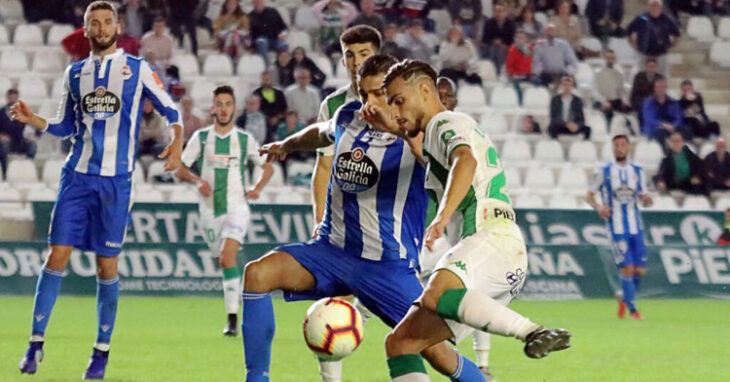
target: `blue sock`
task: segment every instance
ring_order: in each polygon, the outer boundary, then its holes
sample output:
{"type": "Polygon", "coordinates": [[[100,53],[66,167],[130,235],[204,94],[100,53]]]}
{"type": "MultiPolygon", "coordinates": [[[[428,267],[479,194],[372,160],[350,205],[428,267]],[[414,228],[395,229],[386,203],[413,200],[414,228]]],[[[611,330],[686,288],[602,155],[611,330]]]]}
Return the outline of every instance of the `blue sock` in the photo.
{"type": "Polygon", "coordinates": [[[275,326],[273,306],[270,293],[257,293],[243,291],[243,308],[242,331],[244,350],[245,364],[247,372],[246,377],[246,382],[268,382],[270,378],[271,348],[275,331],[275,326]]]}
{"type": "Polygon", "coordinates": [[[635,292],[638,292],[639,286],[640,285],[642,276],[636,275],[633,276],[633,281],[635,292]]]}
{"type": "Polygon", "coordinates": [[[34,303],[32,325],[32,335],[43,337],[52,311],[57,297],[59,293],[62,277],[62,272],[49,269],[44,267],[39,276],[36,288],[34,303]]]}
{"type": "Polygon", "coordinates": [[[111,279],[98,279],[97,284],[97,313],[98,323],[97,346],[105,347],[98,350],[108,351],[108,347],[112,334],[114,326],[119,296],[119,279],[117,275],[111,279]]]}
{"type": "Polygon", "coordinates": [[[627,306],[632,313],[636,311],[636,308],[634,304],[635,290],[633,276],[625,276],[621,275],[620,279],[623,291],[623,301],[627,306]]]}
{"type": "Polygon", "coordinates": [[[456,370],[451,376],[451,382],[486,382],[486,379],[477,366],[477,365],[470,360],[458,352],[458,365],[456,370]]]}

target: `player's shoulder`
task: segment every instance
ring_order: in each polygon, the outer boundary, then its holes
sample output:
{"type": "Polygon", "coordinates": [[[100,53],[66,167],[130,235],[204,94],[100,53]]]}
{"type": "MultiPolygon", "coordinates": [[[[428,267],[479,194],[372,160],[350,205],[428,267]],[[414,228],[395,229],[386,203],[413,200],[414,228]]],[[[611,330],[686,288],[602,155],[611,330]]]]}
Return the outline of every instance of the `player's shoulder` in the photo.
{"type": "Polygon", "coordinates": [[[198,130],[194,131],[192,135],[191,134],[191,139],[194,137],[198,138],[202,136],[207,136],[212,130],[213,132],[214,125],[211,124],[211,125],[199,128],[198,130]]]}
{"type": "Polygon", "coordinates": [[[338,125],[343,124],[347,124],[351,123],[358,117],[360,109],[362,105],[359,101],[352,101],[345,104],[338,108],[333,117],[333,118],[338,125]]]}
{"type": "Polygon", "coordinates": [[[455,128],[476,128],[476,121],[468,115],[460,112],[448,111],[444,111],[435,115],[427,127],[436,132],[447,130],[452,130],[455,128]]]}
{"type": "Polygon", "coordinates": [[[350,85],[346,85],[337,89],[329,94],[324,98],[323,103],[327,102],[330,100],[338,98],[345,99],[350,85]]]}
{"type": "Polygon", "coordinates": [[[641,172],[643,171],[643,167],[633,162],[630,162],[630,166],[637,172],[641,172]]]}
{"type": "Polygon", "coordinates": [[[243,136],[247,138],[253,139],[253,135],[238,126],[234,126],[234,133],[238,134],[240,138],[242,136],[243,136]]]}

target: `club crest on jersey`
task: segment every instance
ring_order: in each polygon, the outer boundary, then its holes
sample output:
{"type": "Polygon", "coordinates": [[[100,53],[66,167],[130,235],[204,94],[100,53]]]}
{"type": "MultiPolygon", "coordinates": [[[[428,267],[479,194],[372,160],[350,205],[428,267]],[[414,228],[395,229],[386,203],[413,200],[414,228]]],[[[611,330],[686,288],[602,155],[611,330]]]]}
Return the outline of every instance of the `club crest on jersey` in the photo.
{"type": "Polygon", "coordinates": [[[366,155],[362,148],[357,148],[352,151],[343,153],[339,155],[335,164],[335,180],[340,188],[344,191],[349,192],[361,192],[371,188],[377,183],[379,176],[379,171],[373,161],[366,155]]]}
{"type": "Polygon", "coordinates": [[[106,90],[103,86],[99,86],[94,91],[83,96],[82,101],[82,108],[83,112],[90,115],[95,119],[106,119],[118,113],[121,107],[121,100],[114,94],[106,90]]]}
{"type": "Polygon", "coordinates": [[[132,72],[129,66],[125,65],[124,65],[121,70],[121,74],[123,79],[126,80],[130,79],[132,76],[132,72]]]}
{"type": "Polygon", "coordinates": [[[615,198],[621,203],[629,203],[633,201],[636,193],[634,189],[623,185],[615,189],[614,194],[615,198]]]}

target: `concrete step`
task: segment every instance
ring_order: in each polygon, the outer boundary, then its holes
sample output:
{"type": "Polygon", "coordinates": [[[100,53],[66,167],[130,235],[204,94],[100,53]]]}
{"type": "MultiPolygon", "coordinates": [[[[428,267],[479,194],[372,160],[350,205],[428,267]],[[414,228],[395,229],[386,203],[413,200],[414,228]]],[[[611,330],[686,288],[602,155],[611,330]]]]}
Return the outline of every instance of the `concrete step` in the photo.
{"type": "Polygon", "coordinates": [[[725,105],[730,104],[730,91],[724,90],[706,90],[702,92],[705,104],[721,104],[725,105]]]}

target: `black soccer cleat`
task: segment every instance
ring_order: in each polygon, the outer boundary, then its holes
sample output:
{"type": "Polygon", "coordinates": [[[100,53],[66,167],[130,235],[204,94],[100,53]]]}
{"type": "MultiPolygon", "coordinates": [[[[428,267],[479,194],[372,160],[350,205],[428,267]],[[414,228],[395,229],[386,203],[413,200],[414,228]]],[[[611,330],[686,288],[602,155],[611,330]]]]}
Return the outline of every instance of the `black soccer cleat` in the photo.
{"type": "Polygon", "coordinates": [[[228,314],[228,316],[227,320],[228,320],[227,324],[224,328],[223,333],[226,336],[234,337],[238,335],[237,315],[235,314],[228,314]]]}
{"type": "Polygon", "coordinates": [[[570,339],[571,335],[566,329],[545,329],[540,327],[526,336],[524,351],[527,356],[531,358],[537,359],[545,357],[551,352],[563,350],[570,347],[570,339]]]}
{"type": "Polygon", "coordinates": [[[36,342],[30,342],[27,350],[23,358],[20,363],[19,367],[21,374],[35,374],[38,368],[38,364],[42,361],[43,357],[43,341],[38,341],[36,342]]]}

